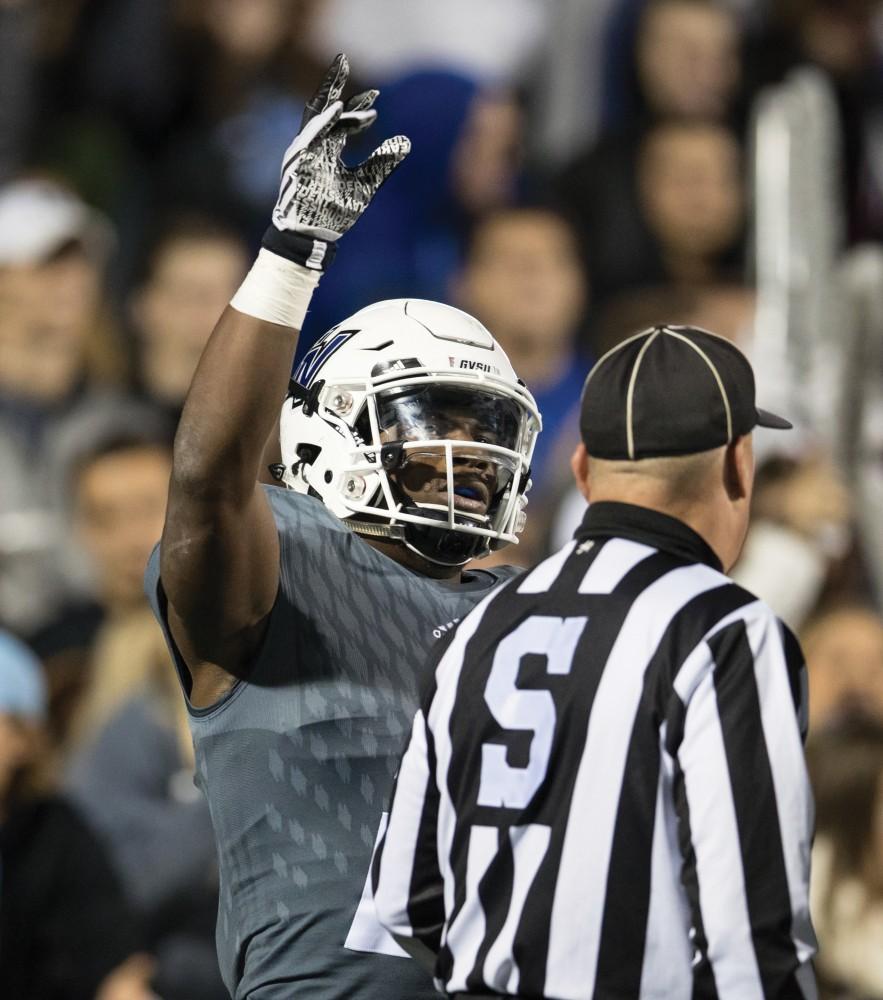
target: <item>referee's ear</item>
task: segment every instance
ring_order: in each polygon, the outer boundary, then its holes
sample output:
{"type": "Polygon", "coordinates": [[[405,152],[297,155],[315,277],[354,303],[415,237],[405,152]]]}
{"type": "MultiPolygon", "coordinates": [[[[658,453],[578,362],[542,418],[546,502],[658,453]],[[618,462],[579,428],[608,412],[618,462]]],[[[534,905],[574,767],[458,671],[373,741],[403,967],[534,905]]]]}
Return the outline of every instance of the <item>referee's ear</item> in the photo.
{"type": "Polygon", "coordinates": [[[753,444],[750,433],[739,437],[727,447],[724,460],[724,485],[730,502],[750,502],[753,486],[754,470],[753,444]]]}
{"type": "Polygon", "coordinates": [[[589,457],[584,443],[580,442],[573,453],[571,459],[571,467],[577,487],[584,498],[588,503],[590,498],[589,457]]]}

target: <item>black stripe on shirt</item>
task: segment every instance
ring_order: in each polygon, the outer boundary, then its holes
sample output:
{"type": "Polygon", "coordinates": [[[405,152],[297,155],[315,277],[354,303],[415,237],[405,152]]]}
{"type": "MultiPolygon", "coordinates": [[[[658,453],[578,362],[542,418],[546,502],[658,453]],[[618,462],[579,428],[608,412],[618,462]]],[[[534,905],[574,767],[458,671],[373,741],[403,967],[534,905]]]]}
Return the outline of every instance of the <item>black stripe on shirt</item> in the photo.
{"type": "Polygon", "coordinates": [[[799,723],[802,741],[806,740],[808,724],[808,710],[805,660],[797,639],[792,632],[783,622],[779,621],[779,625],[792,699],[799,723]]]}
{"type": "MultiPolygon", "coordinates": [[[[445,920],[443,878],[438,863],[438,855],[433,837],[421,836],[418,840],[413,857],[408,903],[408,918],[415,937],[437,955],[441,945],[441,936],[445,920]]],[[[428,774],[419,827],[421,831],[433,831],[437,829],[439,806],[439,794],[436,782],[436,758],[433,736],[424,719],[427,749],[428,774]]]]}
{"type": "Polygon", "coordinates": [[[754,669],[754,659],[744,622],[740,620],[717,632],[709,642],[715,663],[713,677],[740,842],[747,904],[754,947],[765,996],[779,1000],[804,1000],[794,974],[799,964],[791,936],[791,905],[772,772],[763,731],[760,701],[754,669]]]}
{"type": "Polygon", "coordinates": [[[511,841],[508,827],[503,826],[498,829],[498,845],[496,854],[478,885],[478,893],[486,918],[486,922],[483,939],[478,951],[474,965],[466,980],[467,991],[483,991],[485,987],[483,967],[489,951],[499,935],[505,923],[511,903],[514,879],[514,861],[511,841]]]}
{"type": "Polygon", "coordinates": [[[681,878],[690,908],[692,919],[691,937],[694,953],[698,958],[693,967],[693,985],[692,1000],[719,1000],[714,972],[708,956],[708,944],[701,910],[696,858],[690,820],[690,813],[683,771],[675,757],[673,784],[673,795],[677,820],[678,841],[683,861],[681,878]]]}

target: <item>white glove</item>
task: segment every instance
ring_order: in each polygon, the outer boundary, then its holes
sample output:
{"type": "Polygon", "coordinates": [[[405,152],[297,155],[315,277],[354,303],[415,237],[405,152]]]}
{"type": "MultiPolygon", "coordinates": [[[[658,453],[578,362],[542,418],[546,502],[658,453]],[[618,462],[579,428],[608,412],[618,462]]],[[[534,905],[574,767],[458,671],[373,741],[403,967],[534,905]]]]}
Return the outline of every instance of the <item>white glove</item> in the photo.
{"type": "Polygon", "coordinates": [[[352,169],[342,162],[341,154],[348,137],[369,127],[378,115],[372,106],[379,92],[370,90],[351,98],[344,108],[340,98],[349,74],[349,66],[345,55],[339,54],[333,62],[319,88],[305,109],[300,131],[286,151],[283,160],[279,196],[272,215],[273,227],[283,235],[293,233],[315,240],[333,242],[354,225],[380,187],[410,151],[410,140],[404,136],[395,136],[384,141],[364,162],[352,169]]]}

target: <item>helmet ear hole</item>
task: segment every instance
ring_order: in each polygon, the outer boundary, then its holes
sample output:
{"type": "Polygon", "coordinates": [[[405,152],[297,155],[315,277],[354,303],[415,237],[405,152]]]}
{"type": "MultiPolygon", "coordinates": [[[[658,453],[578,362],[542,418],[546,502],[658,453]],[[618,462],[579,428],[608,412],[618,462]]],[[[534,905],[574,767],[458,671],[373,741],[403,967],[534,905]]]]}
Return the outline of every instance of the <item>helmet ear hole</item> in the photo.
{"type": "Polygon", "coordinates": [[[321,451],[320,447],[315,445],[302,443],[298,445],[296,451],[299,461],[306,465],[311,465],[315,463],[321,451]]]}
{"type": "Polygon", "coordinates": [[[401,442],[392,442],[382,446],[381,451],[381,464],[386,471],[392,471],[400,468],[404,465],[405,457],[404,449],[401,442]]]}
{"type": "Polygon", "coordinates": [[[372,435],[370,419],[366,408],[359,416],[356,421],[354,427],[356,436],[363,442],[370,442],[372,435]]]}
{"type": "Polygon", "coordinates": [[[330,484],[333,480],[334,477],[332,472],[330,469],[325,471],[324,476],[324,480],[326,484],[330,484]]]}

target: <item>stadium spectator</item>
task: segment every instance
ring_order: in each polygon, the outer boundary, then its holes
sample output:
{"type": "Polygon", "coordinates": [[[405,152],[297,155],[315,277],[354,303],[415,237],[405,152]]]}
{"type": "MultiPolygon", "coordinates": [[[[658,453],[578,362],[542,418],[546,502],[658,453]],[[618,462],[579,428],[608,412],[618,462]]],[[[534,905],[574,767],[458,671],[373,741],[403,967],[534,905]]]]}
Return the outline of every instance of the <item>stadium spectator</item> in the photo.
{"type": "Polygon", "coordinates": [[[477,318],[492,332],[533,394],[543,418],[543,428],[532,458],[530,505],[526,531],[517,550],[504,550],[500,556],[527,566],[531,561],[531,536],[535,545],[544,541],[545,506],[557,495],[560,485],[557,470],[567,467],[567,460],[577,442],[575,415],[589,363],[580,343],[588,293],[574,234],[565,219],[554,211],[540,207],[513,207],[496,210],[477,223],[468,246],[464,264],[454,283],[454,302],[477,318]]]}
{"type": "Polygon", "coordinates": [[[738,276],[744,220],[744,198],[740,146],[733,132],[718,123],[669,119],[650,127],[635,145],[635,160],[611,165],[606,177],[593,180],[580,169],[559,181],[558,192],[566,211],[575,216],[596,291],[603,301],[633,289],[672,281],[700,287],[738,276]]]}
{"type": "Polygon", "coordinates": [[[51,687],[53,738],[64,754],[91,741],[104,723],[143,681],[151,661],[145,650],[154,649],[156,630],[142,589],[143,567],[162,529],[171,461],[170,444],[159,428],[130,429],[125,426],[123,410],[115,431],[105,430],[76,461],[70,475],[73,516],[72,527],[93,578],[92,597],[66,605],[34,638],[34,645],[46,663],[51,687]]]}
{"type": "Polygon", "coordinates": [[[648,226],[639,181],[645,136],[655,125],[666,122],[735,124],[734,111],[741,75],[738,51],[741,43],[739,22],[723,6],[702,0],[654,0],[640,5],[635,28],[628,25],[636,5],[623,4],[608,35],[634,39],[630,57],[612,61],[608,74],[608,126],[596,142],[574,157],[552,180],[552,186],[575,224],[584,248],[597,304],[632,287],[664,281],[668,273],[660,263],[652,226],[648,226]]]}
{"type": "Polygon", "coordinates": [[[811,691],[810,708],[810,727],[813,732],[836,726],[855,715],[869,715],[883,725],[883,621],[877,611],[864,604],[852,603],[834,607],[813,617],[802,630],[802,639],[807,661],[811,691]]]}
{"type": "Polygon", "coordinates": [[[800,629],[836,582],[840,598],[853,596],[854,583],[846,578],[844,562],[853,548],[853,535],[851,501],[847,488],[834,466],[821,453],[795,458],[774,455],[759,463],[750,530],[740,561],[734,569],[734,578],[744,586],[756,590],[793,629],[800,629]]]}
{"type": "Polygon", "coordinates": [[[658,125],[649,131],[642,144],[638,164],[638,183],[641,208],[647,227],[655,240],[661,277],[686,284],[705,285],[728,274],[727,265],[735,266],[739,258],[734,256],[744,221],[744,202],[739,144],[731,132],[718,125],[703,123],[671,123],[658,125]]]}
{"type": "Polygon", "coordinates": [[[102,846],[76,810],[52,792],[44,751],[45,689],[39,662],[24,645],[6,633],[0,633],[0,853],[4,875],[0,885],[0,983],[4,997],[34,1000],[156,1000],[148,984],[153,966],[149,956],[136,951],[139,940],[136,925],[102,846]]]}
{"type": "Polygon", "coordinates": [[[812,911],[819,938],[818,968],[822,1000],[875,1000],[883,995],[883,786],[883,722],[855,716],[818,734],[808,743],[807,754],[816,803],[816,837],[813,852],[812,911]]]}
{"type": "Polygon", "coordinates": [[[115,413],[121,399],[113,384],[123,376],[123,358],[102,293],[102,270],[111,237],[107,224],[74,195],[52,181],[22,180],[0,188],[0,456],[4,474],[0,490],[0,551],[5,569],[0,582],[0,619],[19,628],[33,628],[73,586],[72,554],[64,537],[64,456],[75,425],[115,413]],[[31,598],[32,593],[41,593],[40,607],[31,598]]]}
{"type": "Polygon", "coordinates": [[[130,298],[130,311],[137,338],[137,367],[139,388],[143,394],[177,420],[197,362],[216,319],[243,278],[247,267],[247,248],[234,231],[197,216],[176,216],[160,233],[149,256],[146,277],[130,298]]]}
{"type": "Polygon", "coordinates": [[[220,978],[214,940],[218,887],[216,852],[207,803],[194,785],[194,754],[184,706],[160,629],[151,621],[145,622],[143,641],[134,644],[126,661],[128,674],[143,681],[97,731],[90,743],[70,761],[65,788],[105,843],[145,933],[146,944],[156,961],[152,985],[164,1000],[226,1000],[227,993],[220,978]]]}
{"type": "Polygon", "coordinates": [[[311,55],[312,24],[322,0],[196,0],[176,0],[174,7],[179,70],[183,71],[178,117],[159,153],[157,195],[165,206],[198,210],[237,227],[251,241],[258,242],[268,206],[273,205],[278,189],[278,149],[285,147],[320,67],[311,55]]]}
{"type": "Polygon", "coordinates": [[[705,0],[646,0],[641,7],[636,26],[633,61],[621,61],[617,67],[624,78],[620,99],[614,98],[614,109],[625,113],[624,120],[630,123],[643,118],[684,118],[725,121],[732,115],[742,81],[741,48],[741,25],[734,13],[723,4],[705,0]]]}

